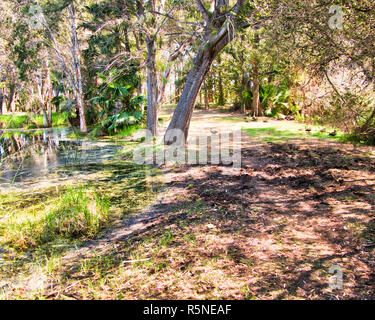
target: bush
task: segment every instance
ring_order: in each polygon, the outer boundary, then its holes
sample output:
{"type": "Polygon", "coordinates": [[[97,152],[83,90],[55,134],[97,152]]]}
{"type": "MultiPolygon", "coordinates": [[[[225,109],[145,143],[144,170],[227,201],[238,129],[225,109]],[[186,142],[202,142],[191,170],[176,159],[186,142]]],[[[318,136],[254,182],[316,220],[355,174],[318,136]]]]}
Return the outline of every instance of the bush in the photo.
{"type": "Polygon", "coordinates": [[[101,122],[102,129],[109,134],[115,134],[126,129],[130,127],[138,124],[142,121],[143,117],[142,113],[138,111],[134,113],[132,113],[124,112],[110,116],[109,116],[101,122]]]}

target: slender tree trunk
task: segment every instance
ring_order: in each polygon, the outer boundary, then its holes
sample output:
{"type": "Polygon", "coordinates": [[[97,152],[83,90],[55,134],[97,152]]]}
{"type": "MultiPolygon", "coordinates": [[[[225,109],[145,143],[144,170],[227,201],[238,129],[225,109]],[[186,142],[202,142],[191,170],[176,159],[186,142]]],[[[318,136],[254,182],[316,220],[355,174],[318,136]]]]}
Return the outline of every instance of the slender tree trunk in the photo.
{"type": "MultiPolygon", "coordinates": [[[[256,56],[253,59],[253,102],[252,100],[253,113],[254,117],[258,117],[260,112],[260,107],[259,86],[259,63],[256,56]]],[[[259,34],[257,30],[255,30],[254,42],[254,46],[255,50],[257,50],[259,46],[260,38],[259,34]]]]}
{"type": "Polygon", "coordinates": [[[11,84],[9,87],[8,101],[7,106],[7,110],[13,112],[15,112],[15,105],[14,101],[15,93],[15,84],[11,84]]]}
{"type": "Polygon", "coordinates": [[[156,54],[155,39],[152,37],[146,37],[147,53],[147,60],[146,64],[147,74],[147,127],[148,131],[153,137],[157,136],[157,115],[158,89],[158,85],[156,67],[156,54]]]}
{"type": "MultiPolygon", "coordinates": [[[[143,81],[142,83],[143,70],[140,70],[141,74],[138,84],[137,91],[138,95],[143,95],[143,81]]],[[[135,40],[136,47],[138,51],[141,51],[140,43],[139,42],[138,36],[135,31],[133,33],[135,40]]],[[[142,104],[141,109],[142,114],[144,114],[144,104],[142,104]]]]}
{"type": "Polygon", "coordinates": [[[45,101],[47,106],[46,107],[48,114],[48,126],[51,127],[52,127],[52,101],[51,103],[52,97],[52,84],[50,74],[49,62],[47,58],[46,61],[46,73],[47,71],[46,78],[46,94],[45,101]]]}
{"type": "MultiPolygon", "coordinates": [[[[217,102],[219,106],[223,106],[225,103],[224,91],[223,86],[222,73],[219,67],[218,76],[218,83],[217,87],[218,91],[218,100],[217,102]]],[[[218,59],[218,63],[220,66],[221,62],[221,57],[219,54],[218,59]]]]}
{"type": "Polygon", "coordinates": [[[218,82],[218,105],[223,106],[224,106],[225,102],[224,92],[223,87],[222,75],[221,71],[219,71],[218,76],[219,77],[218,82]]]}
{"type": "Polygon", "coordinates": [[[73,79],[73,89],[75,96],[77,107],[79,111],[80,121],[80,131],[85,133],[87,132],[86,115],[86,107],[83,88],[81,69],[81,58],[79,45],[76,27],[76,21],[74,3],[73,3],[67,8],[70,16],[72,45],[71,48],[72,63],[73,79]]]}
{"type": "Polygon", "coordinates": [[[47,113],[44,106],[43,105],[41,109],[42,109],[43,120],[44,126],[45,127],[47,127],[45,128],[49,127],[49,122],[47,113]]]}
{"type": "Polygon", "coordinates": [[[52,86],[50,76],[50,71],[49,66],[48,59],[45,59],[45,64],[41,72],[39,81],[37,85],[37,89],[43,117],[44,123],[43,122],[44,127],[52,127],[52,105],[51,101],[52,91],[52,86]]]}
{"type": "Polygon", "coordinates": [[[86,118],[86,107],[84,99],[82,94],[78,94],[76,98],[77,107],[79,111],[80,125],[80,131],[84,133],[88,132],[87,131],[86,118]]]}
{"type": "Polygon", "coordinates": [[[258,68],[258,64],[256,61],[253,65],[253,99],[252,103],[253,113],[254,117],[258,117],[259,115],[260,98],[259,95],[259,79],[258,68]]]}
{"type": "Polygon", "coordinates": [[[0,83],[2,83],[1,87],[0,88],[0,114],[2,114],[6,112],[6,107],[5,109],[6,103],[6,85],[5,87],[6,76],[2,76],[0,79],[0,83]]]}
{"type": "Polygon", "coordinates": [[[245,71],[242,72],[241,88],[240,92],[241,92],[240,100],[241,106],[241,113],[246,114],[246,110],[247,104],[246,99],[244,95],[245,91],[245,90],[249,89],[247,87],[248,80],[247,77],[245,73],[245,71]]]}
{"type": "Polygon", "coordinates": [[[0,91],[0,115],[2,115],[3,111],[3,99],[4,101],[3,96],[3,92],[1,88],[0,91]]]}
{"type": "Polygon", "coordinates": [[[207,83],[205,82],[203,86],[204,86],[204,101],[205,109],[209,109],[209,103],[208,96],[207,83]]]}

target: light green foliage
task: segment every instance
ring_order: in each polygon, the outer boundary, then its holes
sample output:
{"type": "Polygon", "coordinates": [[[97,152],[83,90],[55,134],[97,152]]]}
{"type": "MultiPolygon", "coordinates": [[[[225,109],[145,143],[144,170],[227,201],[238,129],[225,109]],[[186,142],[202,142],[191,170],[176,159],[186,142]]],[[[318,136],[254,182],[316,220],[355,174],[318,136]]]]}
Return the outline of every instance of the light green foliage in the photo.
{"type": "MultiPolygon", "coordinates": [[[[2,115],[0,118],[0,127],[6,129],[25,129],[44,128],[44,120],[42,115],[2,115]]],[[[68,120],[69,114],[65,112],[63,113],[52,113],[52,126],[55,127],[68,126],[68,120]]]]}

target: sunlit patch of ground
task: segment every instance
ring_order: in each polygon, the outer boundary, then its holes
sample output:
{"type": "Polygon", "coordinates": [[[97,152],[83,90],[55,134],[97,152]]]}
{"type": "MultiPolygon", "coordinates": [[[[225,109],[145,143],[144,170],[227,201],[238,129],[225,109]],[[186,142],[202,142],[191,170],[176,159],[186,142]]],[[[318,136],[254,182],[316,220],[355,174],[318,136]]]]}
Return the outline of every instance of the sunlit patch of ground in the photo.
{"type": "MultiPolygon", "coordinates": [[[[198,112],[192,124],[192,131],[224,127],[252,129],[257,131],[242,132],[242,169],[232,177],[225,174],[227,167],[219,165],[170,167],[162,168],[172,181],[143,218],[115,229],[102,240],[96,240],[55,260],[51,259],[44,270],[44,284],[34,296],[51,299],[369,299],[375,297],[374,277],[375,223],[375,160],[372,148],[356,148],[329,140],[317,139],[305,131],[294,137],[305,126],[288,121],[273,121],[281,124],[236,122],[212,120],[213,113],[198,112]],[[343,289],[333,289],[329,287],[331,266],[339,266],[343,273],[343,289]],[[266,141],[257,135],[262,133],[269,136],[289,138],[281,141],[266,141]],[[293,131],[293,135],[285,134],[285,130],[293,131]]],[[[7,294],[11,297],[28,297],[23,288],[16,288],[7,294]]]]}

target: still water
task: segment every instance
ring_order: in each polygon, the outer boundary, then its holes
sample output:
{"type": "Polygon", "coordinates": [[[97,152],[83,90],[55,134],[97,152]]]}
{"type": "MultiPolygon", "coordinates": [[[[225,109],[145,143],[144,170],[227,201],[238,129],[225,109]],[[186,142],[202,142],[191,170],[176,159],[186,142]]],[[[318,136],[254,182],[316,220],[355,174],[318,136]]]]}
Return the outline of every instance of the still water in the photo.
{"type": "Polygon", "coordinates": [[[50,175],[55,173],[62,168],[68,169],[72,166],[78,167],[90,164],[99,164],[106,161],[114,159],[117,152],[121,146],[113,143],[101,142],[85,140],[77,140],[67,138],[72,129],[47,129],[45,130],[35,130],[15,131],[9,130],[0,132],[0,189],[5,189],[11,187],[21,188],[42,179],[47,179],[50,175]]]}

